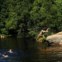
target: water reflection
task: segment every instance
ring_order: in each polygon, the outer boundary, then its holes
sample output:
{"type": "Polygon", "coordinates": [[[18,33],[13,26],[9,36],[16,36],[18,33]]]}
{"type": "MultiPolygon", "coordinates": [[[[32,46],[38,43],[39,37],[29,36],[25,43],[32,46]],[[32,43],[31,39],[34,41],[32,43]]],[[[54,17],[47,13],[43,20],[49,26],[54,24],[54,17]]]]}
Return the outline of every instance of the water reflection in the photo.
{"type": "Polygon", "coordinates": [[[6,39],[1,39],[0,42],[0,62],[23,62],[24,59],[26,55],[24,51],[23,52],[23,47],[22,46],[23,42],[20,42],[22,41],[15,38],[4,38],[6,39]]]}
{"type": "Polygon", "coordinates": [[[24,52],[20,50],[13,50],[14,53],[9,53],[7,49],[1,49],[0,52],[0,62],[18,62],[22,61],[24,56],[24,52]]]}
{"type": "Polygon", "coordinates": [[[32,60],[29,62],[62,62],[62,52],[61,51],[57,52],[52,51],[50,52],[45,52],[47,51],[41,52],[43,51],[38,51],[35,53],[36,52],[32,53],[30,54],[32,54],[30,59],[32,60]]]}
{"type": "MultiPolygon", "coordinates": [[[[18,40],[11,38],[10,39],[1,40],[1,42],[0,43],[2,44],[0,45],[0,62],[62,62],[62,51],[59,51],[57,52],[52,50],[53,51],[47,52],[47,51],[44,51],[41,49],[40,51],[37,47],[33,47],[33,48],[27,49],[27,50],[26,49],[24,50],[24,48],[25,46],[24,46],[24,42],[22,42],[20,39],[18,40]],[[20,44],[18,45],[18,44],[20,44]],[[21,47],[19,48],[19,47],[21,47]],[[2,47],[2,48],[1,47],[2,47]],[[7,48],[8,47],[8,48],[7,48]],[[26,50],[26,51],[25,50],[26,50]]],[[[59,49],[59,48],[58,48],[59,49]]]]}

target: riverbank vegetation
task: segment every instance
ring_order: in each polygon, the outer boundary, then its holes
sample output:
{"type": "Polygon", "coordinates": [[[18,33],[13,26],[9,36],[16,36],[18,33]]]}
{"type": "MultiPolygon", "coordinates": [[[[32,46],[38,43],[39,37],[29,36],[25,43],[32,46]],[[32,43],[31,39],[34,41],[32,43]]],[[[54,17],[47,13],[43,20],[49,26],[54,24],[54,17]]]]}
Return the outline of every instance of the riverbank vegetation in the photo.
{"type": "Polygon", "coordinates": [[[47,1],[43,0],[2,0],[4,1],[1,0],[0,3],[0,10],[1,8],[0,13],[0,34],[4,34],[8,35],[6,34],[10,35],[9,34],[13,35],[17,34],[21,36],[24,35],[29,36],[33,36],[35,38],[37,34],[38,34],[41,29],[49,27],[51,30],[52,31],[56,32],[61,31],[62,31],[62,24],[61,26],[62,22],[62,10],[61,12],[62,8],[62,1],[60,0],[45,0],[47,1]]]}

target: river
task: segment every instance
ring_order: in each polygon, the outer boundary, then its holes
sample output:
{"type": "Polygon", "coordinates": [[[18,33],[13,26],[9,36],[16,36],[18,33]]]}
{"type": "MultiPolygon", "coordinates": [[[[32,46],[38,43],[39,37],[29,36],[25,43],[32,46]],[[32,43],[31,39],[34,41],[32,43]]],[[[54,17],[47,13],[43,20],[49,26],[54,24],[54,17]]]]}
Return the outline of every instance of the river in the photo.
{"type": "Polygon", "coordinates": [[[37,48],[36,46],[35,48],[32,48],[30,50],[27,49],[27,50],[26,49],[24,50],[24,48],[25,46],[24,46],[23,42],[21,42],[21,40],[16,40],[16,39],[10,38],[10,39],[3,39],[3,40],[1,39],[1,43],[0,43],[0,62],[62,62],[62,48],[59,47],[54,48],[52,47],[52,48],[47,48],[47,49],[37,48]],[[13,53],[10,53],[8,51],[10,48],[12,48],[13,53]],[[22,44],[19,44],[19,46],[16,41],[18,41],[18,43],[20,43],[21,42],[22,44]],[[7,55],[7,57],[3,56],[3,55],[7,55]],[[19,49],[18,47],[20,47],[19,49]],[[59,49],[61,49],[60,51],[59,49]],[[20,46],[23,45],[23,46],[20,46]],[[57,49],[55,50],[55,49],[57,49]],[[19,41],[20,41],[20,42],[19,41]],[[26,50],[26,51],[25,50],[26,50]]]}

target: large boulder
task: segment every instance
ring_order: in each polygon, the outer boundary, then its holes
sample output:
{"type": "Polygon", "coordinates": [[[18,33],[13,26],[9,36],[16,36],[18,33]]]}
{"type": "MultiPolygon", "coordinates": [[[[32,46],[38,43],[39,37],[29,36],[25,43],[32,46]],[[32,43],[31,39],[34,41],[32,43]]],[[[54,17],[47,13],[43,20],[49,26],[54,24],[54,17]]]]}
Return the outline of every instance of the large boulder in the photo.
{"type": "Polygon", "coordinates": [[[49,36],[48,35],[46,39],[51,45],[58,46],[62,46],[62,32],[60,32],[49,36]]]}

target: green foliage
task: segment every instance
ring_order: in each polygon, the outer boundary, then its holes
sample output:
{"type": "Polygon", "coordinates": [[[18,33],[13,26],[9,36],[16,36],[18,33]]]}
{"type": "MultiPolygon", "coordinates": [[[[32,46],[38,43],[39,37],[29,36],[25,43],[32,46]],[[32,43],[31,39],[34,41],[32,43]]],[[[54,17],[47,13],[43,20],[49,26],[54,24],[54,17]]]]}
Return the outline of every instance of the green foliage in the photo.
{"type": "MultiPolygon", "coordinates": [[[[52,30],[56,32],[56,31],[59,32],[57,31],[62,31],[62,0],[2,0],[4,1],[1,0],[0,3],[0,10],[1,8],[0,15],[0,30],[1,32],[0,33],[5,32],[3,33],[7,33],[10,28],[16,29],[16,32],[17,30],[19,34],[21,32],[22,33],[23,37],[25,35],[28,36],[26,35],[31,36],[35,38],[36,38],[37,35],[39,31],[45,27],[48,27],[52,30]],[[25,31],[26,32],[23,32],[21,31],[25,31]]],[[[21,34],[20,35],[21,37],[21,34]]]]}
{"type": "Polygon", "coordinates": [[[1,31],[2,34],[6,34],[7,36],[8,33],[6,29],[7,28],[2,28],[1,31]]]}

